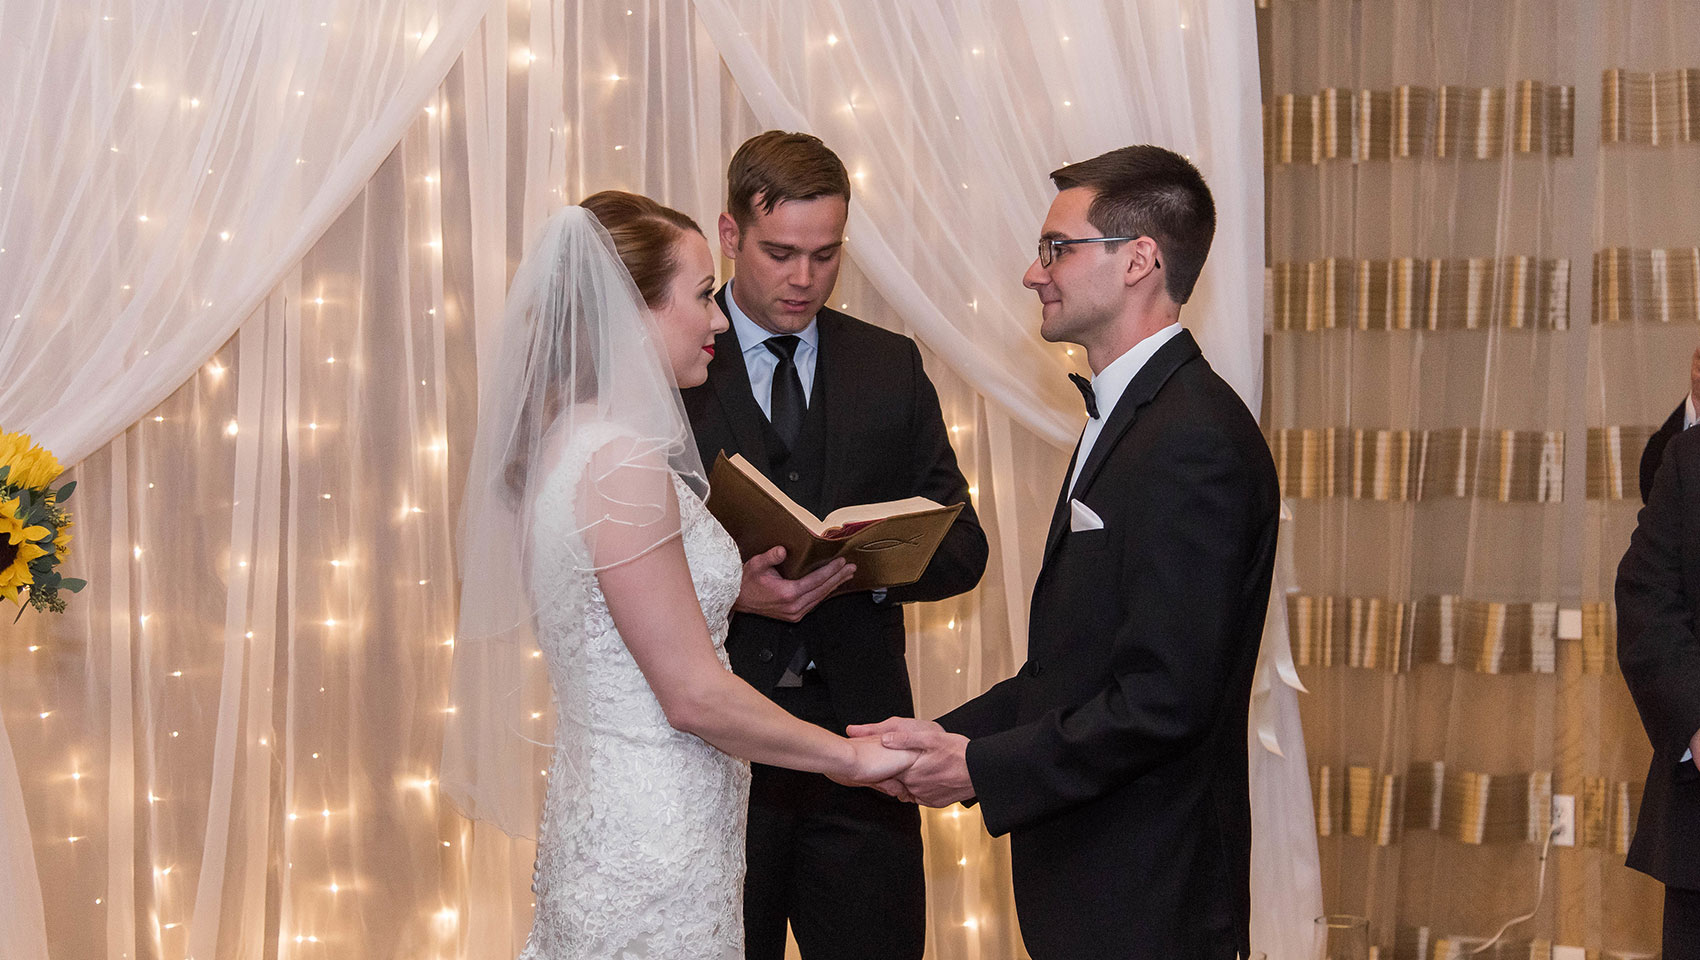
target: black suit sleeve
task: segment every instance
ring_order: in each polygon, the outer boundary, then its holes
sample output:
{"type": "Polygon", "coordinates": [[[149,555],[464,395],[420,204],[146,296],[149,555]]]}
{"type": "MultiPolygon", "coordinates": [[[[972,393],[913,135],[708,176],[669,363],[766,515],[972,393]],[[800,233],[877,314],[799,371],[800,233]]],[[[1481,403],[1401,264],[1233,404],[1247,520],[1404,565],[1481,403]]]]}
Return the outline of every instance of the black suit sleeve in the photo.
{"type": "Polygon", "coordinates": [[[975,588],[984,572],[988,554],[987,541],[971,501],[967,483],[958,466],[943,418],[937,392],[924,370],[918,348],[910,340],[908,348],[911,371],[911,461],[908,465],[913,481],[913,496],[921,496],[944,505],[965,504],[920,579],[910,585],[893,588],[887,593],[887,603],[940,600],[975,588]]]}
{"type": "Polygon", "coordinates": [[[1676,761],[1700,727],[1700,641],[1695,637],[1694,600],[1684,589],[1692,579],[1683,573],[1684,538],[1695,534],[1684,525],[1687,501],[1697,495],[1693,465],[1700,462],[1700,433],[1682,434],[1667,445],[1647,505],[1642,509],[1628,549],[1619,566],[1615,593],[1618,621],[1618,661],[1656,754],[1676,761]]]}
{"type": "Polygon", "coordinates": [[[1124,619],[1113,628],[1109,683],[1075,707],[1052,710],[1032,722],[969,740],[967,761],[988,830],[995,835],[1036,823],[1105,794],[1193,748],[1212,732],[1241,656],[1250,601],[1267,596],[1268,572],[1256,559],[1272,549],[1276,526],[1275,495],[1261,496],[1258,487],[1275,482],[1248,451],[1208,423],[1179,425],[1143,464],[1138,484],[1127,484],[1132,520],[1119,532],[1122,560],[1117,582],[1104,585],[1124,597],[1124,619]]]}
{"type": "Polygon", "coordinates": [[[1648,502],[1654,482],[1654,477],[1663,457],[1665,447],[1672,438],[1683,431],[1686,415],[1686,398],[1650,438],[1643,452],[1639,466],[1639,479],[1641,498],[1644,505],[1648,502]]]}
{"type": "Polygon", "coordinates": [[[999,683],[937,720],[948,732],[956,733],[974,740],[1015,726],[1022,676],[1018,674],[999,683]]]}

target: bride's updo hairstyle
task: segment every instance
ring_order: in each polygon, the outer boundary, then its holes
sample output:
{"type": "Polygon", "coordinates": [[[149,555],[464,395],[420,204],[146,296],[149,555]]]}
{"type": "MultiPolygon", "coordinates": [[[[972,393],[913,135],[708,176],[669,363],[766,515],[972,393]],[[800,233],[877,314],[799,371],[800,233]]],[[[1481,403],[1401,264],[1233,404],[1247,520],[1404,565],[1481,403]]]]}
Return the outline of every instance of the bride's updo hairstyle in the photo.
{"type": "Polygon", "coordinates": [[[687,215],[643,196],[621,191],[609,190],[596,193],[584,199],[579,205],[591,212],[613,239],[617,253],[647,305],[653,310],[666,304],[670,284],[678,267],[676,244],[687,230],[703,236],[701,228],[687,215]]]}
{"type": "MultiPolygon", "coordinates": [[[[678,265],[677,243],[688,231],[703,235],[697,223],[687,215],[641,195],[608,189],[588,196],[578,205],[591,214],[613,240],[616,254],[644,302],[652,310],[665,307],[678,265]]],[[[520,408],[517,432],[520,436],[556,421],[562,400],[553,390],[541,396],[525,398],[520,408]]],[[[595,345],[586,340],[565,351],[574,361],[572,394],[582,400],[596,396],[595,345]]],[[[504,470],[509,492],[517,497],[523,489],[530,466],[523,460],[508,461],[504,470]]],[[[590,335],[585,327],[566,335],[582,340],[590,335]]]]}

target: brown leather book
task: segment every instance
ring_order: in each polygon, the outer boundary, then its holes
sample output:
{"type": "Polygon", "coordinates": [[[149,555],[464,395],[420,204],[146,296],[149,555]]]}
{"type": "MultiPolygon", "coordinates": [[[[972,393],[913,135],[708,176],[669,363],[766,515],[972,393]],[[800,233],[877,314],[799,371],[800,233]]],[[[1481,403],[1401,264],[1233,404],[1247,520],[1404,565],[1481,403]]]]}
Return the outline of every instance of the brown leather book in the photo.
{"type": "Polygon", "coordinates": [[[911,584],[919,578],[963,505],[944,506],[923,497],[840,508],[820,519],[796,503],[739,454],[728,459],[723,451],[712,467],[707,507],[735,539],[744,560],[782,544],[788,553],[777,569],[787,579],[796,579],[840,556],[858,567],[852,579],[837,590],[837,594],[911,584]]]}

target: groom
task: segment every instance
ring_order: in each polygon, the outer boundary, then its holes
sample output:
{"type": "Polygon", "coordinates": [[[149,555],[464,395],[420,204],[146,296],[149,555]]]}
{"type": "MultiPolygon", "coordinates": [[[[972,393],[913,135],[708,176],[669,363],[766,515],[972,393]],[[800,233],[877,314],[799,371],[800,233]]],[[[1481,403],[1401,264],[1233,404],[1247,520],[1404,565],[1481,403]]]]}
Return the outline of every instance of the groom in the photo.
{"type": "MultiPolygon", "coordinates": [[[[965,504],[920,580],[906,587],[825,598],[850,576],[839,560],[795,582],[778,577],[779,548],[748,560],[726,647],[735,672],[795,715],[834,731],[914,710],[906,664],[903,602],[940,599],[972,589],[984,571],[988,548],[952,450],[936,393],[914,342],[824,307],[839,274],[851,184],[841,160],[815,136],[770,131],[745,142],[734,155],[728,171],[728,210],[718,221],[722,253],[735,262],[735,277],[716,295],[732,326],[717,338],[705,385],[682,391],[704,462],[740,453],[800,504],[820,517],[841,506],[922,496],[943,504],[965,504]]],[[[752,770],[744,904],[748,960],[782,960],[788,921],[805,960],[921,960],[925,940],[925,905],[919,811],[872,790],[837,785],[822,776],[757,765],[752,770]]]]}
{"type": "Polygon", "coordinates": [[[1061,168],[1050,175],[1059,190],[1045,221],[1037,258],[1023,280],[1042,301],[1042,337],[1085,346],[1093,379],[1076,378],[1090,415],[1055,508],[1031,605],[1029,659],[1016,675],[933,723],[900,719],[850,729],[851,736],[882,732],[886,745],[926,751],[888,792],[936,807],[977,798],[990,833],[1010,833],[1015,898],[1025,945],[1035,960],[1186,957],[1225,960],[1248,955],[1250,830],[1246,746],[1248,705],[1275,557],[1279,494],[1272,459],[1257,424],[1238,396],[1211,368],[1178,318],[1205,261],[1215,224],[1213,200],[1199,172],[1184,158],[1156,146],[1132,146],[1061,168]]]}

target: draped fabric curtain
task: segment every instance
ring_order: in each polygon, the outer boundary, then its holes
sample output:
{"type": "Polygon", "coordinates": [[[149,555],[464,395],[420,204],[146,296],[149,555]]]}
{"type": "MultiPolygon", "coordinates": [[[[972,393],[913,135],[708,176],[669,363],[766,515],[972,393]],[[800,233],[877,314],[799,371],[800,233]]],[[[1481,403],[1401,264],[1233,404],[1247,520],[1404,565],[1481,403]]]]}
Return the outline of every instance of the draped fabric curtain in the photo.
{"type": "MultiPolygon", "coordinates": [[[[1188,319],[1214,364],[1246,398],[1260,396],[1261,182],[1257,176],[1253,12],[1240,2],[769,4],[729,0],[532,1],[467,7],[133,4],[109,21],[0,3],[9,88],[38,91],[0,139],[0,294],[23,318],[0,331],[0,424],[29,430],[80,466],[74,570],[92,583],[61,619],[27,616],[0,641],[0,711],[14,763],[0,750],[0,894],[23,907],[0,912],[0,954],[9,957],[513,957],[529,925],[531,845],[461,819],[434,790],[456,600],[455,523],[482,362],[488,362],[509,274],[551,208],[605,187],[641,191],[713,224],[726,160],[742,139],[771,125],[812,130],[841,152],[855,176],[848,258],[833,305],[918,339],[995,552],[984,583],[970,595],[908,611],[918,711],[936,715],[1014,671],[1024,657],[1026,605],[1050,511],[1082,414],[1062,375],[1085,359],[1036,338],[1032,296],[1018,285],[1050,195],[1047,170],[1126,142],[1159,141],[1192,155],[1215,187],[1223,226],[1188,319]],[[146,93],[177,112],[97,111],[66,91],[98,89],[98,100],[146,93]],[[42,137],[57,124],[78,134],[56,153],[42,137]],[[134,144],[146,168],[107,167],[121,156],[134,144]],[[32,72],[52,52],[79,66],[32,72]]],[[[1260,814],[1283,828],[1258,835],[1258,949],[1300,957],[1316,886],[1295,691],[1280,680],[1274,643],[1259,682],[1265,734],[1250,747],[1260,814]]],[[[1004,843],[987,839],[972,809],[927,812],[930,957],[1020,957],[1004,843]]]]}
{"type": "Polygon", "coordinates": [[[176,389],[268,294],[360,190],[454,61],[489,6],[487,0],[303,0],[293,4],[212,0],[122,4],[62,4],[9,0],[0,4],[0,80],[10,108],[0,115],[0,318],[1,413],[10,429],[30,431],[69,464],[83,459],[176,389]]]}
{"type": "Polygon", "coordinates": [[[1379,955],[1415,960],[1470,954],[1649,956],[1658,950],[1659,885],[1622,866],[1650,750],[1616,666],[1612,583],[1639,505],[1635,470],[1646,438],[1684,396],[1696,331],[1694,248],[1697,189],[1692,70],[1700,53],[1693,0],[1259,0],[1265,74],[1269,271],[1267,427],[1293,520],[1296,591],[1287,601],[1294,652],[1310,694],[1304,715],[1327,908],[1367,916],[1379,955]],[[1543,857],[1556,810],[1574,809],[1573,828],[1543,857]]]}

